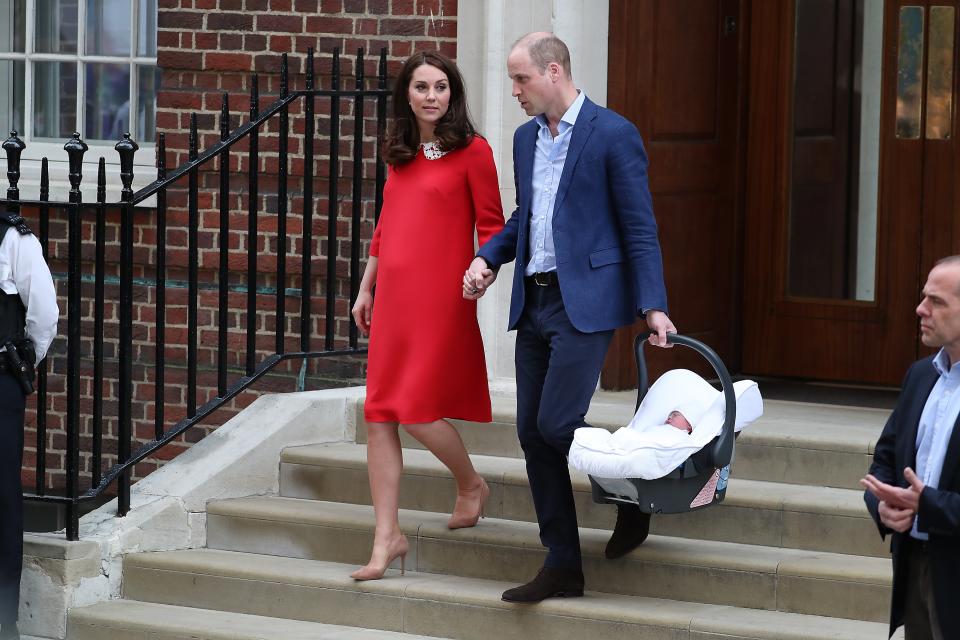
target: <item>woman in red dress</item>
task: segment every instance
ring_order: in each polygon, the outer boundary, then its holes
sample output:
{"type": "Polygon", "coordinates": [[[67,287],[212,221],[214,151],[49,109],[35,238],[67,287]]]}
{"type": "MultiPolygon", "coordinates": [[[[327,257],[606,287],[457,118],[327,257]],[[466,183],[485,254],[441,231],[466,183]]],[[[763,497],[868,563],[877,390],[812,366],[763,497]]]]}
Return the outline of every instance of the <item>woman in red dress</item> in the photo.
{"type": "Polygon", "coordinates": [[[476,302],[462,297],[462,273],[474,256],[474,229],[481,245],[500,230],[504,224],[495,164],[490,146],[477,133],[468,116],[462,77],[453,62],[437,52],[422,52],[406,60],[393,94],[393,116],[384,155],[389,166],[380,219],[372,240],[368,262],[352,312],[357,325],[369,339],[365,417],[368,424],[368,471],[376,519],[375,539],[369,563],[351,575],[358,580],[378,579],[397,556],[402,564],[409,547],[398,521],[399,487],[402,465],[399,425],[428,448],[451,470],[458,487],[455,508],[447,524],[451,529],[476,525],[490,490],[474,468],[458,432],[446,419],[491,422],[491,410],[482,340],[476,317],[476,302]]]}

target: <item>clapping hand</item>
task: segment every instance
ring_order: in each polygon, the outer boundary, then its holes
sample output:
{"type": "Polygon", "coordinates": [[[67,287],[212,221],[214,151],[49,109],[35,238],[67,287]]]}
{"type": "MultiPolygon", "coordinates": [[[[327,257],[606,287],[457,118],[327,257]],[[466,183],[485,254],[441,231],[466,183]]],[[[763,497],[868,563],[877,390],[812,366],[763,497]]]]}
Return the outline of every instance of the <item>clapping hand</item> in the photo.
{"type": "Polygon", "coordinates": [[[920,496],[925,486],[910,467],[906,467],[904,471],[904,477],[911,486],[905,488],[892,485],[882,482],[869,473],[859,482],[879,500],[878,513],[883,524],[893,530],[901,533],[910,529],[919,507],[920,496]]]}
{"type": "Polygon", "coordinates": [[[486,262],[481,258],[477,257],[471,263],[464,275],[463,282],[463,298],[470,300],[477,300],[484,295],[487,288],[496,280],[497,274],[493,270],[488,267],[486,262]]]}

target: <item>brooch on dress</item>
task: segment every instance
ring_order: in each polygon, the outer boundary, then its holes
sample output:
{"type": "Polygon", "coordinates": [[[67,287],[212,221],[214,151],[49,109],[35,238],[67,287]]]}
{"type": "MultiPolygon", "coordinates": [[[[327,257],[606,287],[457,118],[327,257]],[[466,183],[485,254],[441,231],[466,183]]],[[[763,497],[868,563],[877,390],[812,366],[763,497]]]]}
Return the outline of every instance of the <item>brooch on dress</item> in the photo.
{"type": "Polygon", "coordinates": [[[447,152],[442,149],[436,141],[432,141],[419,144],[423,148],[425,159],[432,160],[436,160],[442,158],[447,152]]]}

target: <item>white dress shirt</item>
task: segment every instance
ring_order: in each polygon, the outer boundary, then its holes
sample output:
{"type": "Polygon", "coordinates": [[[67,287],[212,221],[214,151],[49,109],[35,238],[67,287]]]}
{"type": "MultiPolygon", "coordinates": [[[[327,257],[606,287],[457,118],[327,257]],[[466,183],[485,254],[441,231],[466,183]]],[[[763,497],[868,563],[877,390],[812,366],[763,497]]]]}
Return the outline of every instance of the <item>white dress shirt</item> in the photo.
{"type": "MultiPolygon", "coordinates": [[[[927,486],[937,489],[942,470],[947,447],[960,411],[960,366],[951,366],[949,356],[942,348],[933,361],[933,365],[940,375],[928,397],[921,416],[916,441],[916,476],[927,486]]],[[[928,534],[918,531],[915,517],[910,535],[921,540],[928,540],[928,534]]]]}
{"type": "Polygon", "coordinates": [[[15,228],[9,227],[0,245],[0,287],[6,294],[19,295],[26,309],[26,335],[34,342],[38,363],[43,359],[56,333],[59,314],[56,292],[49,268],[44,259],[39,241],[34,234],[22,235],[15,228]]]}
{"type": "Polygon", "coordinates": [[[555,202],[576,120],[585,100],[585,94],[581,92],[562,117],[558,125],[558,134],[555,138],[550,130],[548,121],[544,115],[538,115],[535,119],[539,127],[534,158],[532,185],[532,206],[530,226],[530,259],[525,270],[525,275],[556,270],[556,257],[553,236],[553,219],[555,202]]]}

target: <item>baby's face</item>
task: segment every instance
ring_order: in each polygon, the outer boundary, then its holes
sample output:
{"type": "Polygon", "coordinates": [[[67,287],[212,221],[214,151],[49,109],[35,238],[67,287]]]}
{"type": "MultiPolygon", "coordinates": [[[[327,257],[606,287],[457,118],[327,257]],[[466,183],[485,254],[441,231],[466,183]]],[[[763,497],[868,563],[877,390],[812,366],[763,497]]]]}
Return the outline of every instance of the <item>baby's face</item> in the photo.
{"type": "Polygon", "coordinates": [[[679,411],[676,410],[669,412],[666,423],[674,427],[685,431],[690,432],[692,428],[690,424],[683,414],[679,411]]]}

